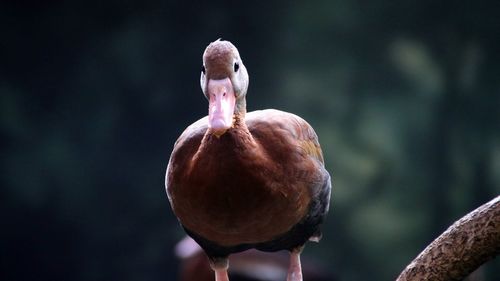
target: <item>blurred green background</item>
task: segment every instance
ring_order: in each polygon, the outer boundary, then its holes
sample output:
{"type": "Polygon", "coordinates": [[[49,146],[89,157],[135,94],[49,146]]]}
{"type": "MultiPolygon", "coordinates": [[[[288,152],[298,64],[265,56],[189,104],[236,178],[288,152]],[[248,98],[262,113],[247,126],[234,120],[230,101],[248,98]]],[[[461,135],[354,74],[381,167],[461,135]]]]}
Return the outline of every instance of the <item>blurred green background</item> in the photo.
{"type": "MultiPolygon", "coordinates": [[[[310,122],[317,130],[334,184],[331,212],[325,224],[323,241],[307,247],[304,254],[327,266],[341,280],[392,280],[431,241],[461,216],[500,193],[500,51],[500,22],[498,1],[269,1],[254,3],[250,1],[1,1],[0,5],[0,106],[1,168],[0,211],[2,223],[0,234],[0,280],[174,280],[178,269],[172,246],[184,235],[170,210],[164,189],[164,173],[173,144],[184,128],[207,113],[207,104],[198,85],[202,52],[208,43],[220,37],[232,41],[239,49],[250,74],[248,109],[276,108],[296,113],[310,122]]],[[[481,269],[480,280],[499,280],[500,264],[497,259],[481,269]]]]}

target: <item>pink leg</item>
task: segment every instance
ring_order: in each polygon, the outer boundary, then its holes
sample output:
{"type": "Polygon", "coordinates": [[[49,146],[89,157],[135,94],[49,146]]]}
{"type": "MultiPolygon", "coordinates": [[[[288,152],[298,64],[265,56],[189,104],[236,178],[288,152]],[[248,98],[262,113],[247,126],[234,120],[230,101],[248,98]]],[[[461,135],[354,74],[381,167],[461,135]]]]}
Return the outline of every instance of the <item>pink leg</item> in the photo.
{"type": "Polygon", "coordinates": [[[229,281],[227,272],[227,268],[223,268],[221,269],[215,269],[215,280],[218,281],[229,281]]]}
{"type": "Polygon", "coordinates": [[[215,273],[215,281],[229,281],[227,270],[228,268],[228,261],[227,257],[225,258],[218,258],[215,260],[210,260],[210,264],[215,273]]]}
{"type": "Polygon", "coordinates": [[[302,250],[302,247],[295,249],[290,253],[290,263],[288,271],[287,280],[288,281],[301,281],[303,280],[302,276],[302,272],[300,258],[300,254],[302,250]]]}

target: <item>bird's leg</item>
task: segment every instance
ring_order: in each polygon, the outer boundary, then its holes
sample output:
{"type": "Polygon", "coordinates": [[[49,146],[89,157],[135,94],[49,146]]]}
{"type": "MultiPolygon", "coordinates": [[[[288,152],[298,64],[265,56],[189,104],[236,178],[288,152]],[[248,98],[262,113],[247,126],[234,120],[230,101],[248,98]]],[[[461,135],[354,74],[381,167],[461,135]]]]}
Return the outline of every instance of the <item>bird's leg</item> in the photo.
{"type": "Polygon", "coordinates": [[[215,281],[229,281],[227,270],[228,270],[228,257],[222,257],[220,258],[210,258],[210,265],[213,270],[214,270],[215,274],[215,281]]]}
{"type": "Polygon", "coordinates": [[[229,281],[227,271],[227,269],[216,269],[215,272],[215,281],[229,281]]]}
{"type": "Polygon", "coordinates": [[[300,255],[302,251],[303,247],[304,246],[300,246],[300,247],[293,249],[290,253],[290,262],[287,277],[287,281],[301,281],[303,280],[302,276],[302,272],[300,259],[300,255]]]}

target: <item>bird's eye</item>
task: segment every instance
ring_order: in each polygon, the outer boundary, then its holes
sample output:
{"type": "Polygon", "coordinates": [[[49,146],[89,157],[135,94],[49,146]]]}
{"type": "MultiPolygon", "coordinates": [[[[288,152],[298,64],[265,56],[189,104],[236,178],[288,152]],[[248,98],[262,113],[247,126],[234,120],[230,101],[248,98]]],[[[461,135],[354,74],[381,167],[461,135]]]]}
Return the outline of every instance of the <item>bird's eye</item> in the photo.
{"type": "Polygon", "coordinates": [[[235,62],[234,65],[234,72],[237,72],[239,69],[239,63],[235,62]]]}
{"type": "Polygon", "coordinates": [[[201,70],[204,75],[206,72],[205,66],[203,64],[201,70]]]}

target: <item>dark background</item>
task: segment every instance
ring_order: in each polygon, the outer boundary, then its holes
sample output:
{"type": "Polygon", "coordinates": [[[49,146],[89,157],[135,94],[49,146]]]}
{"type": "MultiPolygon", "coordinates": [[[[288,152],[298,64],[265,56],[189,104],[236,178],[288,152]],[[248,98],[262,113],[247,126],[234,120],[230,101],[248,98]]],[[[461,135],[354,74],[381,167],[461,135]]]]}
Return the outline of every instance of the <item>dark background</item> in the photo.
{"type": "MultiPolygon", "coordinates": [[[[0,6],[0,134],[1,138],[0,241],[0,280],[174,280],[178,268],[172,246],[184,235],[171,212],[164,190],[164,173],[173,144],[184,128],[207,113],[207,104],[198,85],[202,52],[208,43],[222,36],[237,45],[250,74],[248,109],[275,108],[293,112],[307,119],[318,132],[334,187],[331,212],[325,224],[323,242],[307,246],[304,255],[328,267],[341,280],[392,280],[435,237],[461,216],[500,193],[500,82],[500,22],[498,1],[292,1],[176,1],[1,1],[0,6]]],[[[478,280],[498,280],[500,267],[497,259],[481,269],[478,280]]]]}

